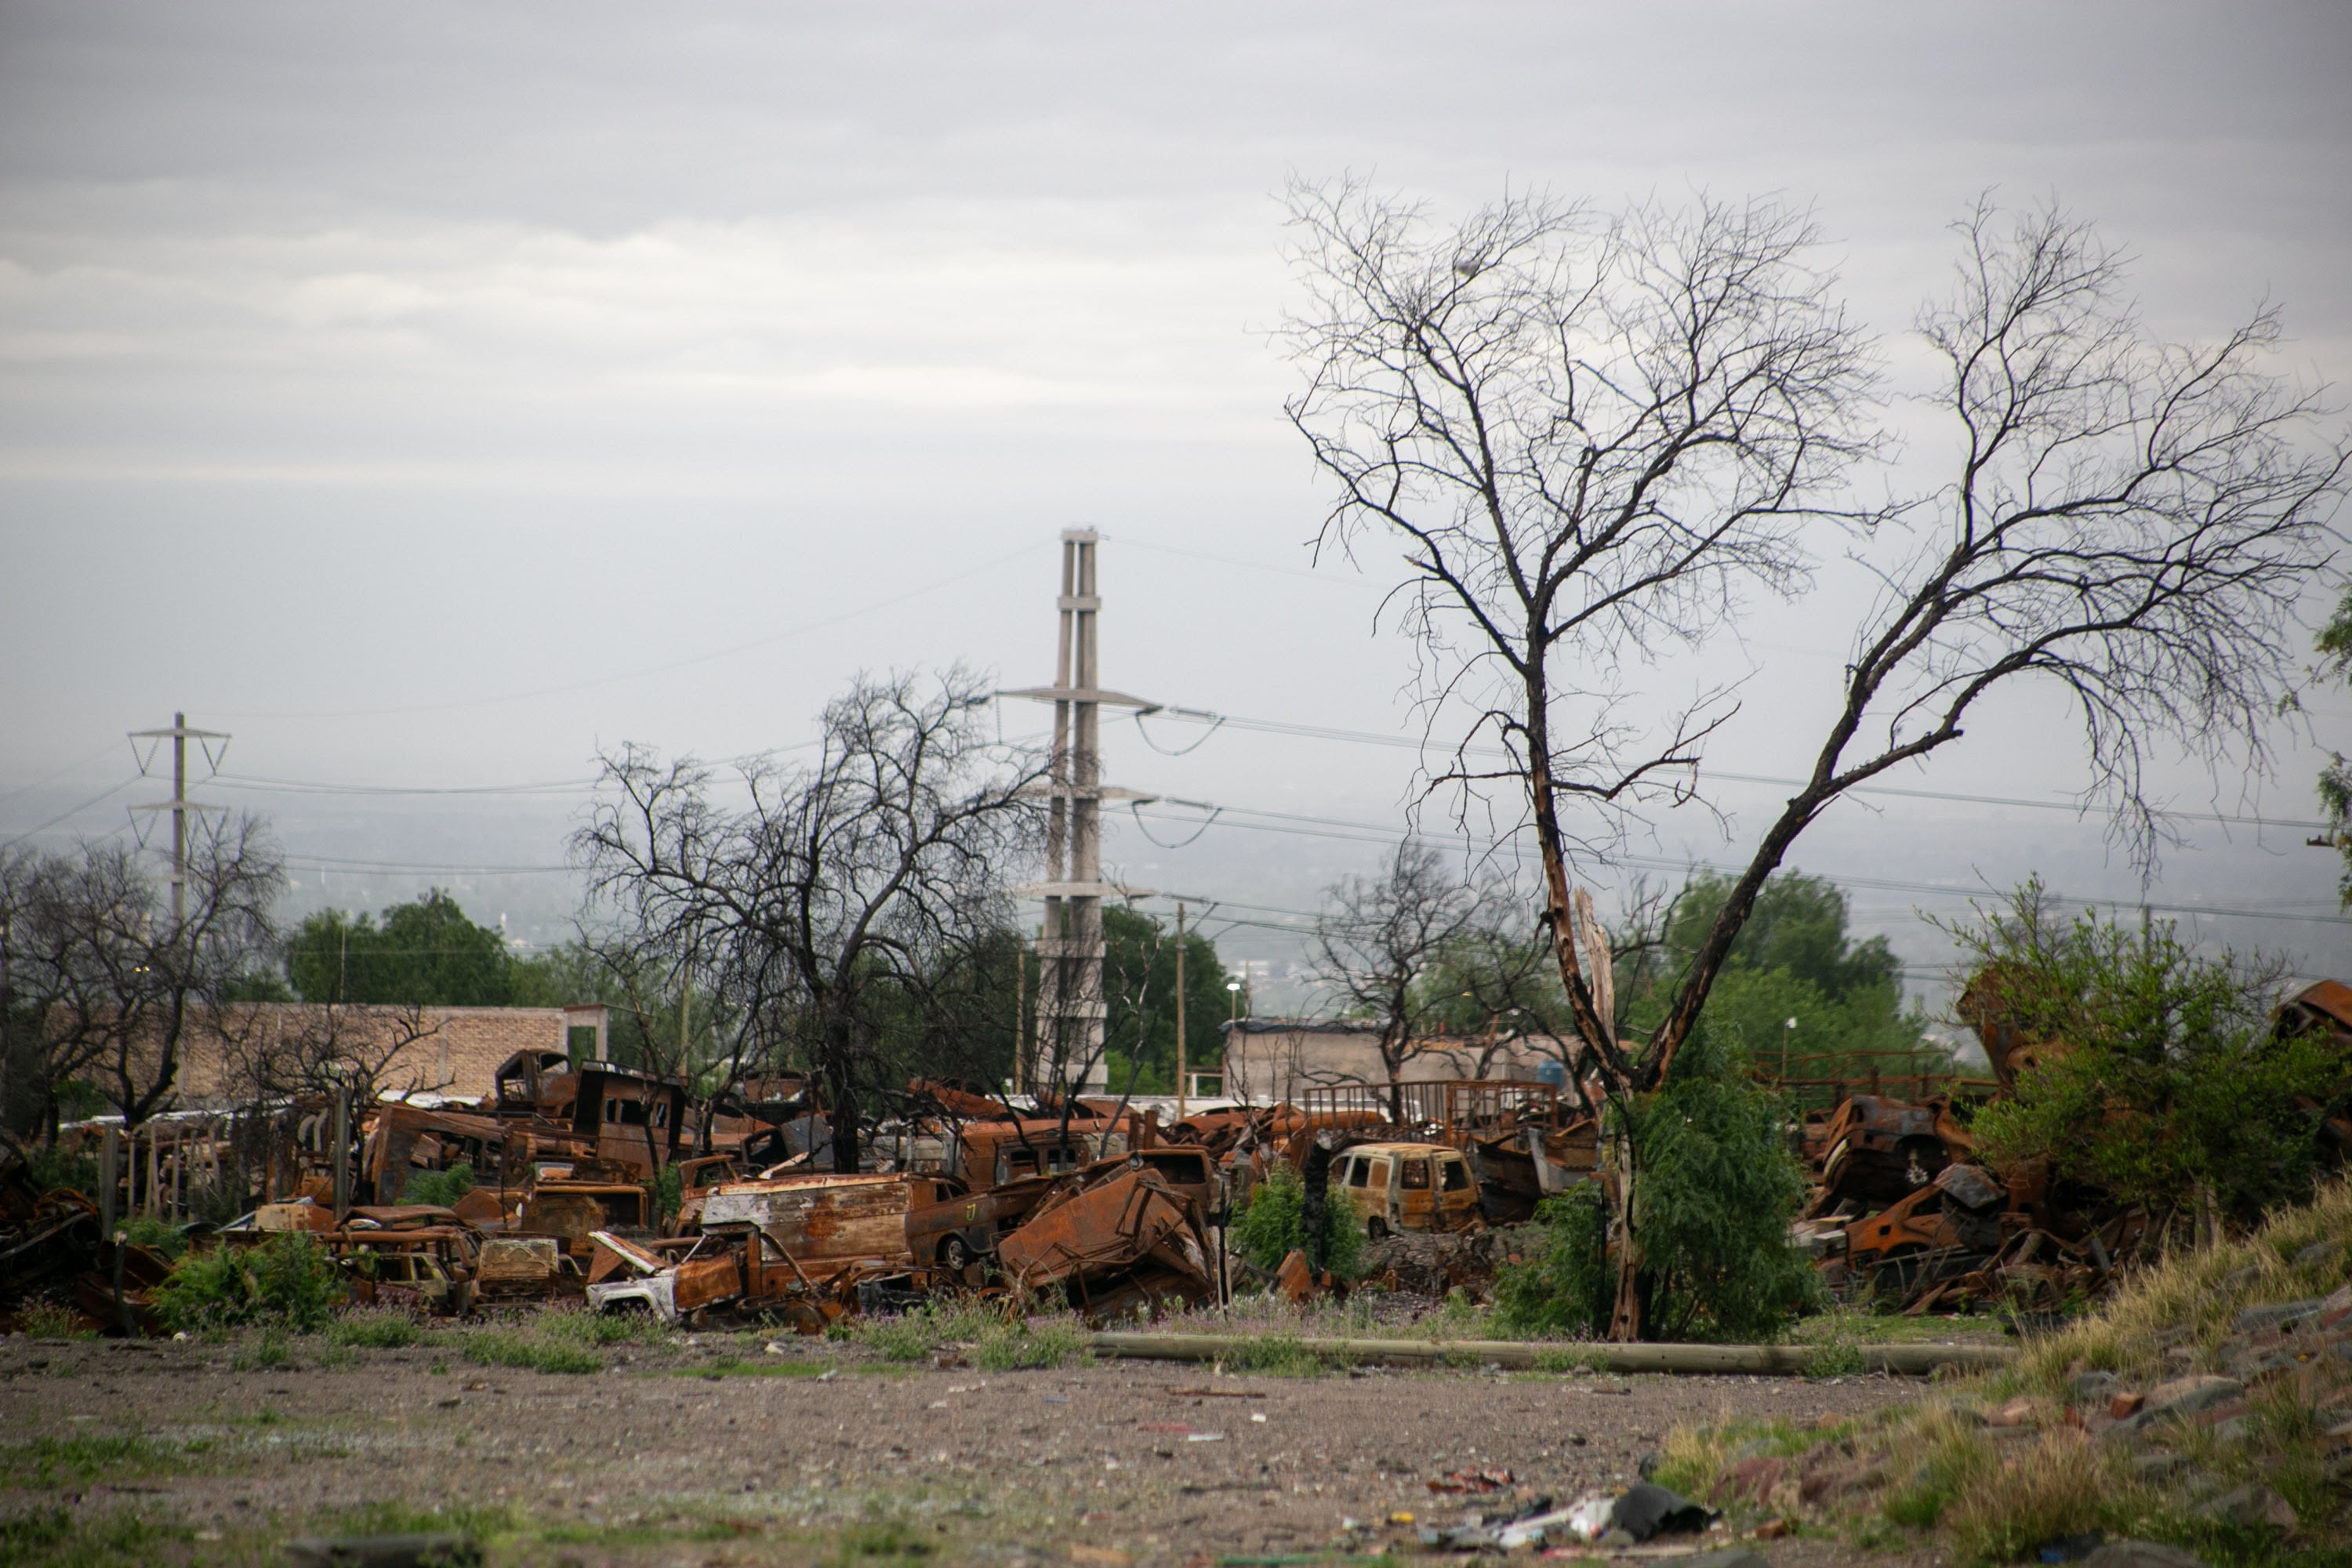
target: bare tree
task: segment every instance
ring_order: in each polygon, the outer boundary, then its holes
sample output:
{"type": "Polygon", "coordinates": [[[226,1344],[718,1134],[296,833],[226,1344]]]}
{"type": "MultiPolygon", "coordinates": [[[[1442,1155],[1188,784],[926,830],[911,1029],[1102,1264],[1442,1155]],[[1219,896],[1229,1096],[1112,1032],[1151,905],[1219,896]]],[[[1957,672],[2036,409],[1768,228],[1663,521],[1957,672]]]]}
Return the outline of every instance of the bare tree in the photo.
{"type": "Polygon", "coordinates": [[[442,1026],[421,1004],[383,1005],[330,1003],[265,1010],[257,1005],[233,1004],[218,1010],[214,1022],[229,1071],[243,1083],[256,1103],[326,1097],[340,1088],[349,1089],[355,1104],[371,1105],[385,1094],[445,1090],[452,1081],[438,1072],[395,1084],[394,1067],[417,1046],[439,1036],[442,1026]]]}
{"type": "Polygon", "coordinates": [[[1317,967],[1345,1011],[1378,1023],[1377,1047],[1390,1089],[1391,1119],[1402,1121],[1402,1071],[1434,1012],[1424,979],[1432,966],[1477,930],[1486,901],[1479,891],[1448,871],[1440,851],[1424,842],[1410,839],[1400,842],[1380,876],[1346,878],[1329,889],[1314,937],[1317,967]]]}
{"type": "MultiPolygon", "coordinates": [[[[1542,859],[1547,921],[1583,1061],[1616,1099],[1649,1093],[1665,1081],[1759,891],[1802,831],[1853,786],[1951,743],[1985,695],[2017,678],[2051,678],[2076,701],[2098,792],[2138,825],[2134,851],[2155,849],[2140,773],[2150,745],[2261,758],[2263,718],[2290,677],[2294,601],[2326,557],[2347,458],[2319,402],[2259,368],[2279,329],[2268,309],[2211,344],[2153,342],[2121,294],[2118,261],[2085,226],[2052,208],[2011,217],[1982,203],[1962,223],[1959,280],[1917,323],[1943,365],[1942,404],[1958,421],[1954,479],[1920,500],[1865,508],[1853,503],[1854,465],[1878,451],[1868,349],[1806,260],[1815,237],[1804,218],[1769,205],[1639,206],[1611,219],[1535,197],[1507,198],[1451,231],[1432,231],[1420,211],[1342,184],[1292,193],[1312,304],[1288,329],[1309,380],[1289,411],[1339,490],[1324,538],[1342,547],[1374,528],[1403,542],[1411,575],[1402,590],[1433,712],[1466,706],[1474,717],[1436,784],[1506,785],[1542,859]],[[1704,740],[1729,711],[1721,692],[1656,709],[1626,678],[1656,653],[1702,641],[1751,589],[1790,595],[1805,585],[1822,531],[1845,538],[1877,578],[1810,776],[1767,828],[1647,1043],[1620,1039],[1580,952],[1569,860],[1650,801],[1696,799],[1704,740]],[[1563,800],[1591,807],[1580,841],[1562,820],[1563,800]],[[1501,742],[1500,765],[1478,763],[1480,736],[1501,742]]],[[[1619,1335],[1638,1333],[1631,1237],[1622,1249],[1619,1335]]]]}
{"type": "Polygon", "coordinates": [[[608,790],[573,841],[589,870],[593,893],[616,909],[637,937],[712,955],[709,962],[764,997],[782,998],[826,1087],[836,1169],[857,1169],[861,1100],[880,1087],[872,1072],[893,999],[950,948],[1009,922],[1005,877],[1033,854],[1040,822],[1041,758],[997,743],[982,718],[991,690],[977,676],[957,668],[929,685],[907,675],[862,679],[824,710],[819,757],[791,770],[762,761],[740,767],[748,805],[730,811],[714,802],[712,770],[689,758],[665,764],[635,745],[604,759],[608,790]]]}
{"type": "Polygon", "coordinates": [[[86,843],[71,854],[18,858],[6,868],[8,986],[18,997],[16,1012],[38,1036],[39,1081],[52,1124],[58,1091],[68,1080],[85,1080],[100,1090],[129,1125],[142,1121],[174,1100],[185,1048],[197,1039],[219,1039],[224,1012],[238,984],[272,963],[278,947],[269,910],[283,885],[282,868],[264,826],[243,816],[190,843],[184,914],[176,921],[132,849],[117,844],[86,843]]]}

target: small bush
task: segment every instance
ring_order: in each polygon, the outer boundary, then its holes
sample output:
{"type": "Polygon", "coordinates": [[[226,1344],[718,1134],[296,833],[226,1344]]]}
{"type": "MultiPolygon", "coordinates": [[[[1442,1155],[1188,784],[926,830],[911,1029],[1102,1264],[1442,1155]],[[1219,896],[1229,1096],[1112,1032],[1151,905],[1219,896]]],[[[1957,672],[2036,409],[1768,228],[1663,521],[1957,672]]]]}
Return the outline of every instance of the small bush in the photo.
{"type": "MultiPolygon", "coordinates": [[[[1291,1251],[1305,1249],[1307,1244],[1304,1212],[1305,1183],[1286,1163],[1276,1162],[1231,1230],[1233,1244],[1255,1267],[1271,1273],[1291,1251]]],[[[1361,1221],[1343,1190],[1334,1187],[1327,1201],[1323,1238],[1328,1268],[1337,1278],[1353,1280],[1359,1272],[1366,1237],[1361,1221]]]]}
{"type": "MultiPolygon", "coordinates": [[[[1822,1293],[1818,1274],[1789,1241],[1788,1228],[1806,1192],[1803,1170],[1780,1141],[1781,1110],[1744,1081],[1737,1060],[1702,1027],[1685,1047],[1669,1086],[1629,1111],[1637,1172],[1633,1225],[1643,1253],[1640,1279],[1645,1336],[1656,1340],[1734,1342],[1771,1340],[1822,1293]]],[[[1610,1214],[1599,1184],[1588,1182],[1538,1206],[1537,1231],[1527,1261],[1502,1269],[1495,1289],[1499,1320],[1511,1331],[1530,1334],[1605,1333],[1614,1313],[1615,1266],[1609,1255],[1610,1214]]]]}
{"type": "Polygon", "coordinates": [[[683,1206],[683,1174],[676,1166],[665,1166],[655,1174],[648,1185],[658,1219],[664,1223],[676,1216],[683,1206]]]}
{"type": "Polygon", "coordinates": [[[278,1369],[289,1365],[292,1360],[291,1348],[283,1331],[274,1327],[263,1328],[243,1349],[232,1356],[232,1369],[239,1371],[263,1371],[278,1369]]]}
{"type": "Polygon", "coordinates": [[[153,1294],[157,1310],[172,1328],[187,1331],[269,1322],[310,1332],[324,1327],[343,1291],[329,1253],[305,1234],[284,1234],[248,1249],[224,1246],[183,1257],[153,1294]]]}
{"type": "Polygon", "coordinates": [[[120,1227],[129,1244],[151,1248],[174,1259],[186,1252],[186,1238],[179,1228],[157,1217],[144,1215],[132,1218],[120,1227]]]}
{"type": "Polygon", "coordinates": [[[450,1206],[477,1185],[471,1163],[462,1162],[443,1171],[413,1170],[402,1188],[399,1200],[403,1204],[450,1206]]]}
{"type": "Polygon", "coordinates": [[[54,1143],[31,1149],[26,1156],[27,1173],[33,1184],[41,1191],[68,1188],[97,1198],[101,1175],[98,1159],[63,1145],[54,1143]]]}

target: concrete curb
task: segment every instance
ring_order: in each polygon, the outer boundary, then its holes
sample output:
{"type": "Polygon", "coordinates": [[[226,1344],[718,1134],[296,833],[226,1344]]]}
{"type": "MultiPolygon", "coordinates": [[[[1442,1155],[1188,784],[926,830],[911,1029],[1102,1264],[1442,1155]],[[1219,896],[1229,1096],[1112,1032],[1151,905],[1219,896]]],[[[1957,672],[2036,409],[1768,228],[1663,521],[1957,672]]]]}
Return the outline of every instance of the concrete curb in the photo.
{"type": "MultiPolygon", "coordinates": [[[[1430,1342],[1379,1339],[1318,1339],[1298,1341],[1301,1349],[1339,1362],[1410,1366],[1499,1366],[1525,1370],[1572,1357],[1575,1370],[1622,1373],[1643,1373],[1746,1375],[1804,1375],[1819,1348],[1801,1345],[1570,1344],[1481,1341],[1430,1342]]],[[[1862,1372],[1924,1377],[1946,1368],[1964,1374],[2005,1366],[2017,1352],[2006,1346],[1907,1344],[1857,1347],[1862,1372]]],[[[1243,1336],[1101,1332],[1089,1338],[1094,1353],[1100,1357],[1210,1362],[1230,1358],[1243,1336]]]]}

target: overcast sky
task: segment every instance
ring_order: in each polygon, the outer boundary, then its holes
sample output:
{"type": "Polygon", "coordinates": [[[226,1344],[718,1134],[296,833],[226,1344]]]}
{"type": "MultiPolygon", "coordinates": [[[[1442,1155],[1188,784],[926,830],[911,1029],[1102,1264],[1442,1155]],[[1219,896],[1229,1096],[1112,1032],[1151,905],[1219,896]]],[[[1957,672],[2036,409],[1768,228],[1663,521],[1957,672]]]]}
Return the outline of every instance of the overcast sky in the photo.
{"type": "MultiPolygon", "coordinates": [[[[449,788],[584,779],[597,746],[632,739],[719,757],[792,743],[856,669],[967,660],[1023,685],[1050,679],[1055,536],[1072,523],[1102,528],[1107,680],[1199,710],[1397,733],[1407,650],[1372,621],[1381,573],[1309,566],[1324,496],[1279,408],[1295,375],[1266,339],[1289,296],[1277,196],[1286,176],[1355,171],[1449,212],[1529,185],[1594,199],[1774,193],[1815,208],[1859,315],[1893,336],[1949,265],[1945,225],[1977,192],[2062,200],[2130,249],[2151,326],[2176,337],[2219,331],[2266,296],[2284,303],[2295,374],[2352,381],[2352,8],[2314,5],[873,6],[31,5],[0,2],[0,836],[18,835],[128,776],[126,731],[189,716],[236,736],[230,773],[247,778],[449,788]]],[[[1828,823],[1794,858],[1860,879],[2003,886],[2039,868],[2089,897],[2138,896],[2093,818],[1948,803],[1884,802],[1828,823]]],[[[1113,773],[1192,798],[1363,822],[1401,822],[1408,754],[1225,731],[1180,761],[1117,729],[1113,773]]],[[[214,797],[277,813],[299,854],[336,855],[554,862],[570,796],[494,797],[496,811],[217,785],[214,797]]],[[[1759,609],[1720,668],[1750,682],[1718,766],[1787,774],[1843,648],[1834,585],[1803,606],[1759,609]]],[[[2153,898],[2327,913],[2333,870],[2296,827],[2199,827],[2153,898]]],[[[1181,862],[1129,836],[1115,851],[1168,884],[1279,905],[1372,848],[1219,826],[1181,862]]],[[[2048,800],[2084,777],[2063,709],[2022,696],[1914,785],[2048,800]]],[[[2311,817],[2309,777],[2352,718],[2326,696],[2307,731],[2283,724],[2275,783],[2168,774],[2176,800],[2226,815],[2311,817]]],[[[1665,821],[1647,849],[1664,861],[1737,853],[1772,791],[1727,782],[1729,823],[1665,821]]],[[[2352,964],[2342,926],[2200,927],[2294,945],[2318,968],[2352,964]]],[[[130,789],[44,831],[45,840],[119,828],[130,789]]],[[[1926,896],[1860,886],[1874,921],[1906,920],[1926,896]]]]}

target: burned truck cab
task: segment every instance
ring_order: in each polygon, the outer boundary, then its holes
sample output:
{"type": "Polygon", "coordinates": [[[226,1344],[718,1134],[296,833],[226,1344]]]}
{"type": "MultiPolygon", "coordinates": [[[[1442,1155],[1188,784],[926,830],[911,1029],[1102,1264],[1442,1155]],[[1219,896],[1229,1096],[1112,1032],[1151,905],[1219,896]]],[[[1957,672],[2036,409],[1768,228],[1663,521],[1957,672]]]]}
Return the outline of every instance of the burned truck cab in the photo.
{"type": "Polygon", "coordinates": [[[594,1158],[634,1170],[640,1179],[649,1178],[674,1161],[685,1141],[688,1093],[682,1080],[603,1063],[583,1066],[577,1072],[571,1122],[573,1140],[592,1150],[594,1158]]]}

